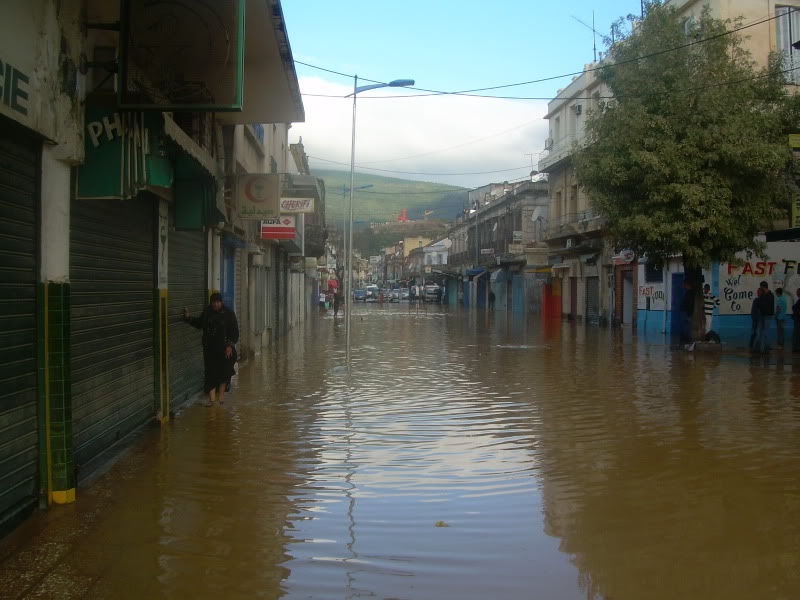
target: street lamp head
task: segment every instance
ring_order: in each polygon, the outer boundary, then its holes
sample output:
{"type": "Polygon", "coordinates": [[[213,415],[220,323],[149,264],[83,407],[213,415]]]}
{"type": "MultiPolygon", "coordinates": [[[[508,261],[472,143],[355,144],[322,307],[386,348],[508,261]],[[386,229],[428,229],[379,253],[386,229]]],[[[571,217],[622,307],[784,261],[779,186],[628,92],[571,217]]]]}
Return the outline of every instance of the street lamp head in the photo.
{"type": "Polygon", "coordinates": [[[415,80],[411,79],[400,79],[389,82],[388,87],[406,87],[415,85],[415,80]]]}

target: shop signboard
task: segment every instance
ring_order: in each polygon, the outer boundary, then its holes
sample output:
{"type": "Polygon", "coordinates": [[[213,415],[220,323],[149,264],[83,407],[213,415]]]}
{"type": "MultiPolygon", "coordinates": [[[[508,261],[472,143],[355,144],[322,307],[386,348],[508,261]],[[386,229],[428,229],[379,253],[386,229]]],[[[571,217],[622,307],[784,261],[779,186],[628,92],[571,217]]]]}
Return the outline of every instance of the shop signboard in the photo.
{"type": "Polygon", "coordinates": [[[0,113],[26,125],[32,126],[38,116],[33,114],[39,104],[39,88],[41,76],[35,77],[37,64],[36,58],[39,53],[36,49],[39,25],[36,21],[36,10],[25,3],[15,2],[8,6],[3,6],[0,13],[3,24],[3,33],[0,37],[0,113]]]}
{"type": "Polygon", "coordinates": [[[261,239],[288,240],[294,239],[296,235],[296,221],[294,216],[287,215],[276,218],[266,219],[261,221],[261,239]]]}
{"type": "Polygon", "coordinates": [[[174,2],[153,2],[149,0],[123,0],[120,10],[119,106],[126,109],[156,111],[241,111],[243,106],[245,0],[198,0],[174,2]]]}
{"type": "Polygon", "coordinates": [[[239,218],[249,220],[277,219],[280,215],[279,206],[280,195],[282,182],[280,174],[246,174],[238,176],[236,183],[236,207],[239,218]]]}
{"type": "MultiPolygon", "coordinates": [[[[796,228],[800,227],[800,197],[795,199],[791,211],[791,227],[796,228]]],[[[792,149],[795,160],[800,160],[800,134],[793,134],[789,136],[789,144],[792,149]]]]}
{"type": "Polygon", "coordinates": [[[129,113],[121,112],[108,105],[89,105],[86,109],[84,136],[85,162],[79,169],[77,197],[83,199],[123,199],[133,197],[140,190],[148,186],[168,188],[172,186],[174,177],[171,161],[152,150],[161,146],[160,137],[164,135],[163,120],[161,114],[129,113]]]}
{"type": "Polygon", "coordinates": [[[510,244],[508,247],[508,252],[511,254],[519,255],[524,253],[524,248],[523,244],[519,243],[514,243],[516,244],[510,244]]]}
{"type": "Polygon", "coordinates": [[[481,251],[481,255],[493,255],[494,253],[494,249],[492,248],[482,248],[481,251]]]}
{"type": "Polygon", "coordinates": [[[749,315],[756,292],[762,281],[766,281],[771,289],[784,288],[790,299],[790,304],[796,301],[795,294],[800,285],[800,244],[793,242],[772,242],[767,244],[765,254],[766,258],[752,257],[748,259],[745,253],[739,254],[740,264],[721,263],[719,277],[720,315],[749,315]]]}
{"type": "Polygon", "coordinates": [[[287,214],[310,213],[314,212],[314,198],[295,198],[289,197],[280,199],[280,214],[287,214]]]}
{"type": "Polygon", "coordinates": [[[523,240],[523,231],[513,231],[513,239],[514,243],[521,243],[523,240]]]}

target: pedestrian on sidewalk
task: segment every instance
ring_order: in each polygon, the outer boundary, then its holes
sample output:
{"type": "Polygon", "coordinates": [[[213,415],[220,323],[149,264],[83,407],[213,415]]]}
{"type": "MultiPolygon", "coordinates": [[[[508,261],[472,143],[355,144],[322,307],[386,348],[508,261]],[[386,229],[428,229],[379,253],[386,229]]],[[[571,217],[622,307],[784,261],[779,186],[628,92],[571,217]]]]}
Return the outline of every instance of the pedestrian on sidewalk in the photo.
{"type": "Polygon", "coordinates": [[[756,292],[756,296],[753,300],[750,313],[751,317],[751,334],[749,344],[749,349],[754,350],[756,346],[756,342],[759,335],[761,324],[761,300],[763,296],[763,288],[758,288],[756,292]]]}
{"type": "Polygon", "coordinates": [[[800,352],[800,288],[798,288],[796,292],[797,301],[792,305],[792,318],[794,322],[792,343],[792,348],[793,352],[800,352]]]}
{"type": "Polygon", "coordinates": [[[785,323],[789,309],[788,299],[784,294],[782,288],[778,288],[774,291],[776,296],[775,303],[775,318],[777,337],[776,347],[780,349],[784,349],[785,337],[785,323]]]}
{"type": "Polygon", "coordinates": [[[761,322],[759,330],[758,342],[756,346],[756,352],[767,353],[771,350],[771,328],[775,313],[775,296],[769,289],[768,282],[762,281],[759,288],[763,290],[760,304],[761,316],[761,322]]]}
{"type": "Polygon", "coordinates": [[[712,330],[712,325],[714,308],[720,306],[720,301],[718,297],[711,292],[710,284],[704,284],[704,304],[705,326],[705,334],[712,330]]]}
{"type": "Polygon", "coordinates": [[[489,310],[493,310],[495,305],[496,297],[493,291],[490,289],[488,298],[489,306],[489,310]]]}
{"type": "Polygon", "coordinates": [[[338,313],[340,309],[342,298],[342,294],[338,291],[334,293],[333,301],[334,317],[338,317],[338,313]]]}
{"type": "Polygon", "coordinates": [[[203,331],[202,339],[204,366],[204,390],[208,397],[207,406],[214,406],[215,402],[224,403],[224,393],[230,390],[231,377],[236,373],[234,366],[238,358],[235,346],[239,339],[238,321],[233,310],[224,305],[222,296],[218,293],[213,293],[210,298],[210,303],[198,317],[191,317],[187,308],[183,308],[183,318],[185,322],[203,331]]]}
{"type": "Polygon", "coordinates": [[[682,343],[687,343],[692,341],[692,318],[694,310],[695,298],[695,291],[691,283],[688,279],[684,279],[683,284],[684,293],[680,305],[680,310],[683,316],[680,335],[682,343]]]}

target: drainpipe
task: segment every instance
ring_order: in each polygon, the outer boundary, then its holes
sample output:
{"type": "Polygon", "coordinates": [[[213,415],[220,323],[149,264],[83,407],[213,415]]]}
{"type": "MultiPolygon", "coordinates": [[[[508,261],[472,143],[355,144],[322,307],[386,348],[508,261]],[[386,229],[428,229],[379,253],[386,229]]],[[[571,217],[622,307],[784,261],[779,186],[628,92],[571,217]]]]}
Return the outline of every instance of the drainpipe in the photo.
{"type": "Polygon", "coordinates": [[[664,304],[663,316],[662,329],[662,334],[667,334],[667,303],[669,284],[669,274],[668,259],[664,264],[662,271],[663,271],[664,304]]]}

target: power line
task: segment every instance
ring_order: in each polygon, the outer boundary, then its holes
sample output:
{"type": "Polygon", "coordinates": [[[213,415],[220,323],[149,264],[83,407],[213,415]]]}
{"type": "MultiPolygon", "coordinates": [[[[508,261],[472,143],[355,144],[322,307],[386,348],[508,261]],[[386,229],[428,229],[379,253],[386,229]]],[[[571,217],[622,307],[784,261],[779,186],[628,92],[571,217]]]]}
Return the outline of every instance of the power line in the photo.
{"type": "MultiPolygon", "coordinates": [[[[393,173],[417,175],[444,176],[454,176],[477,175],[481,175],[508,172],[524,169],[530,169],[529,165],[525,165],[521,167],[490,171],[465,173],[440,173],[418,172],[414,172],[394,170],[383,169],[371,167],[367,167],[360,165],[354,165],[359,168],[377,171],[393,173]]],[[[308,158],[338,165],[350,166],[350,163],[346,163],[322,158],[309,155],[308,158]]]]}
{"type": "Polygon", "coordinates": [[[543,119],[535,119],[497,133],[492,134],[466,142],[445,148],[414,155],[391,159],[386,159],[371,161],[366,161],[361,164],[373,164],[391,162],[396,162],[430,155],[463,147],[495,137],[503,135],[541,121],[543,119]]]}
{"type": "MultiPolygon", "coordinates": [[[[577,71],[520,82],[455,91],[449,91],[435,90],[410,86],[405,88],[429,93],[401,96],[376,96],[382,98],[401,98],[418,97],[428,95],[464,95],[476,97],[497,97],[495,96],[480,96],[474,93],[541,83],[558,79],[580,75],[584,73],[597,71],[622,66],[708,42],[776,19],[784,15],[776,13],[761,20],[704,38],[693,40],[684,44],[627,60],[608,64],[577,71]]],[[[294,63],[353,79],[355,75],[341,72],[300,61],[294,63]]],[[[386,82],[360,77],[358,78],[372,83],[386,84],[386,82]]],[[[549,98],[522,97],[509,99],[528,99],[532,100],[549,98]]],[[[326,95],[317,95],[322,98],[326,95]]]]}
{"type": "MultiPolygon", "coordinates": [[[[800,67],[791,68],[745,78],[707,84],[700,86],[680,88],[662,92],[656,92],[610,96],[566,96],[544,97],[532,97],[510,96],[466,94],[460,94],[459,97],[517,100],[546,100],[550,101],[563,100],[578,100],[589,101],[598,99],[607,100],[617,100],[621,98],[644,98],[656,95],[664,96],[686,92],[699,91],[706,89],[748,82],[780,75],[800,69],[800,67]]],[[[379,100],[390,99],[405,99],[434,96],[438,94],[417,94],[413,95],[372,96],[362,98],[379,100]]],[[[335,98],[341,99],[345,96],[327,95],[301,94],[311,96],[335,98]]]]}

